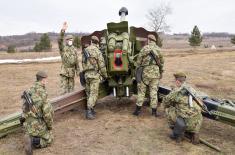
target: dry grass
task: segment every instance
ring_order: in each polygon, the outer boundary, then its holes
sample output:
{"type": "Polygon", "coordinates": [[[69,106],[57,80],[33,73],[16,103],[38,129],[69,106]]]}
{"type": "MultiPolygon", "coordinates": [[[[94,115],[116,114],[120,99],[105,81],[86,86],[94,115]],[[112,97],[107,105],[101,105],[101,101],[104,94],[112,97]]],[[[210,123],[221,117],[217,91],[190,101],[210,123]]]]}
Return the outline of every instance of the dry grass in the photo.
{"type": "MultiPolygon", "coordinates": [[[[217,154],[215,151],[201,144],[197,146],[192,145],[186,141],[181,144],[176,144],[167,137],[170,132],[167,126],[165,118],[157,118],[150,117],[150,109],[144,108],[142,117],[134,118],[131,114],[134,108],[134,104],[129,104],[116,101],[112,99],[106,99],[97,105],[97,119],[93,121],[88,121],[84,119],[84,111],[78,110],[64,114],[60,119],[55,122],[53,131],[55,136],[55,141],[51,147],[45,149],[35,150],[36,155],[42,154],[49,155],[59,154],[57,155],[69,154],[70,155],[85,154],[112,154],[116,155],[123,154],[203,154],[217,154]]],[[[228,51],[218,52],[201,51],[198,53],[187,55],[187,52],[169,51],[165,51],[165,70],[164,77],[161,83],[167,85],[172,85],[173,78],[172,74],[179,70],[187,73],[189,82],[199,90],[211,95],[223,98],[235,99],[235,52],[228,51]]],[[[0,116],[8,114],[19,110],[21,106],[20,99],[20,95],[24,89],[30,88],[34,80],[34,74],[41,69],[46,70],[49,74],[49,82],[47,87],[50,99],[60,94],[58,73],[59,75],[60,63],[49,63],[47,64],[40,64],[0,65],[0,81],[1,85],[0,90],[1,91],[0,98],[1,102],[0,107],[1,111],[0,116]]],[[[235,140],[234,127],[217,122],[205,119],[203,125],[201,132],[201,136],[210,142],[222,148],[224,154],[233,154],[235,151],[235,140]]],[[[0,154],[8,155],[23,154],[22,133],[17,133],[0,140],[0,154]]],[[[77,80],[77,88],[79,87],[77,80]]],[[[163,112],[163,108],[159,111],[163,112]]]]}
{"type": "Polygon", "coordinates": [[[174,72],[181,71],[185,72],[188,76],[188,80],[192,85],[197,86],[199,90],[204,92],[215,97],[223,98],[227,98],[235,100],[235,66],[234,68],[235,62],[235,51],[227,51],[219,52],[203,51],[192,53],[189,55],[185,54],[188,52],[180,52],[179,56],[176,53],[168,51],[164,53],[166,55],[165,68],[164,79],[163,77],[162,84],[171,85],[170,80],[171,78],[173,81],[173,76],[172,76],[174,72]]]}

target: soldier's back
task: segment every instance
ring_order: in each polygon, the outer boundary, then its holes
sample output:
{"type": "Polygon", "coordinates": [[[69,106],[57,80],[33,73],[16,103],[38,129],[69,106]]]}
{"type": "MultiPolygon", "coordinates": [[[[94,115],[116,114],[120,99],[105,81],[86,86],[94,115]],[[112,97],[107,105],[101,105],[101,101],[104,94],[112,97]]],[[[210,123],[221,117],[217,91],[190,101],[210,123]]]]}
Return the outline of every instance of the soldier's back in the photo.
{"type": "Polygon", "coordinates": [[[33,86],[30,88],[30,92],[32,99],[35,103],[38,102],[42,101],[47,98],[47,92],[44,86],[38,82],[35,82],[33,86]]]}
{"type": "Polygon", "coordinates": [[[159,78],[160,75],[159,68],[156,64],[156,63],[150,56],[150,52],[153,51],[156,56],[159,56],[158,51],[157,53],[158,48],[150,44],[151,45],[145,45],[141,51],[142,53],[141,52],[141,57],[138,58],[143,59],[139,61],[142,62],[141,66],[145,66],[143,73],[143,79],[144,77],[153,79],[154,78],[159,78]]]}
{"type": "Polygon", "coordinates": [[[86,48],[86,49],[89,53],[91,56],[92,57],[97,57],[99,50],[97,46],[91,44],[91,45],[86,48]]]}

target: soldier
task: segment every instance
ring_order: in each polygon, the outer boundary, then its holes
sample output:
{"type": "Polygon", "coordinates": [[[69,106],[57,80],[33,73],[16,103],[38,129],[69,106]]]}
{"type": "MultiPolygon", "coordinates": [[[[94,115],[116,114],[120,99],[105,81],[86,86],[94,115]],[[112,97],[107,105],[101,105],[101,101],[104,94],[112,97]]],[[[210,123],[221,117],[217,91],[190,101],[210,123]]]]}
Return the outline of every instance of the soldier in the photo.
{"type": "Polygon", "coordinates": [[[141,73],[137,73],[137,74],[141,74],[142,80],[138,82],[138,95],[137,99],[136,108],[132,115],[134,115],[138,116],[140,114],[141,110],[145,97],[146,92],[146,88],[149,87],[150,100],[150,104],[152,109],[152,115],[156,117],[158,116],[157,113],[157,104],[158,100],[157,96],[158,86],[159,81],[162,77],[164,60],[163,61],[163,56],[161,55],[159,47],[156,44],[156,39],[154,35],[148,35],[148,45],[144,46],[140,52],[137,58],[137,68],[139,67],[143,67],[143,69],[141,73]]]}
{"type": "Polygon", "coordinates": [[[23,112],[23,125],[26,133],[25,136],[25,151],[27,155],[29,155],[33,154],[33,150],[32,149],[33,147],[37,148],[41,148],[46,147],[52,143],[53,139],[52,133],[53,113],[54,113],[51,104],[48,102],[46,88],[45,88],[47,80],[47,74],[42,71],[38,71],[36,75],[36,81],[33,86],[32,86],[28,92],[29,95],[32,101],[32,106],[30,107],[28,102],[26,101],[25,101],[22,108],[23,112]]]}
{"type": "Polygon", "coordinates": [[[78,76],[79,71],[79,67],[77,51],[75,47],[73,45],[73,37],[72,35],[68,35],[65,37],[66,43],[65,45],[64,42],[64,35],[67,28],[68,27],[66,21],[63,25],[63,26],[60,33],[60,37],[58,41],[60,53],[62,61],[60,76],[61,80],[61,89],[62,87],[64,91],[63,94],[71,92],[74,90],[74,86],[75,82],[74,83],[75,72],[78,76]]]}
{"type": "Polygon", "coordinates": [[[199,142],[199,131],[201,127],[202,121],[203,120],[201,112],[201,107],[193,100],[192,99],[188,92],[189,91],[195,96],[196,96],[196,92],[193,88],[186,84],[186,77],[185,73],[180,72],[175,74],[174,75],[175,79],[176,89],[171,92],[170,94],[165,97],[163,101],[165,108],[165,110],[170,128],[173,129],[172,133],[170,137],[178,142],[182,141],[185,132],[186,132],[191,136],[191,140],[193,144],[198,144],[199,142]]]}
{"type": "Polygon", "coordinates": [[[99,50],[99,41],[98,37],[94,36],[92,36],[91,39],[91,45],[84,49],[83,54],[82,61],[83,71],[85,75],[85,82],[86,80],[85,88],[87,96],[87,103],[86,118],[89,119],[93,119],[95,118],[95,114],[94,107],[98,97],[99,87],[100,81],[101,83],[102,78],[107,78],[106,66],[105,65],[104,59],[101,52],[99,50]]]}

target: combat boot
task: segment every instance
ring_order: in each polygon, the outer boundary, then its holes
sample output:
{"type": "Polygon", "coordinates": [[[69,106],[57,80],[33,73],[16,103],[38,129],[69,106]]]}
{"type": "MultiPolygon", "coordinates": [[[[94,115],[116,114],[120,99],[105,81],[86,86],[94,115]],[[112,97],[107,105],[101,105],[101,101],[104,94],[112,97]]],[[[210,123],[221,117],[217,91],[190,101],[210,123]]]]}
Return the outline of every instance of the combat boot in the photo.
{"type": "Polygon", "coordinates": [[[183,140],[183,135],[179,135],[172,133],[172,135],[171,133],[169,137],[173,140],[174,140],[178,143],[182,142],[183,140]]]}
{"type": "Polygon", "coordinates": [[[91,111],[94,116],[96,115],[96,110],[95,112],[94,108],[92,108],[91,111]]]}
{"type": "Polygon", "coordinates": [[[33,155],[32,141],[32,138],[28,135],[26,134],[24,138],[25,147],[24,145],[25,150],[25,154],[28,155],[33,155]]]}
{"type": "Polygon", "coordinates": [[[183,140],[186,127],[186,125],[184,119],[180,117],[177,117],[176,122],[171,135],[170,136],[171,139],[175,140],[177,140],[175,141],[179,143],[183,140]]]}
{"type": "Polygon", "coordinates": [[[40,138],[38,137],[32,137],[31,142],[32,140],[32,146],[35,148],[40,148],[41,147],[40,142],[40,138]]]}
{"type": "Polygon", "coordinates": [[[157,113],[157,109],[156,108],[152,108],[152,116],[156,117],[161,116],[157,113]]]}
{"type": "Polygon", "coordinates": [[[93,114],[91,109],[87,109],[86,112],[86,119],[91,120],[95,119],[95,116],[93,114]]]}
{"type": "Polygon", "coordinates": [[[199,137],[199,133],[192,133],[191,142],[196,145],[200,143],[199,137]]]}
{"type": "Polygon", "coordinates": [[[141,111],[141,106],[136,106],[136,108],[134,112],[133,111],[133,115],[138,116],[140,115],[141,111]]]}

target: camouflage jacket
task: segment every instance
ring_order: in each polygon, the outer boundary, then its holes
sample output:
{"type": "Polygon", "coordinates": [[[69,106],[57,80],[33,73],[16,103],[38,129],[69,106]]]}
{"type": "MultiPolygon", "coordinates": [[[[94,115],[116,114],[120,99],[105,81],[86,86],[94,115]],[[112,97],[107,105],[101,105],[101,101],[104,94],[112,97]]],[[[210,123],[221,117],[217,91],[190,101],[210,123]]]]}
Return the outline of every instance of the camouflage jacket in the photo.
{"type": "Polygon", "coordinates": [[[63,41],[64,41],[64,31],[61,31],[59,40],[58,41],[60,53],[62,61],[61,71],[60,74],[69,77],[74,77],[75,75],[75,73],[79,73],[79,65],[77,51],[75,47],[73,46],[69,46],[65,45],[63,41]]]}
{"type": "Polygon", "coordinates": [[[43,132],[47,129],[51,129],[52,128],[53,118],[53,114],[54,114],[53,110],[52,105],[48,102],[47,97],[48,96],[45,88],[40,82],[35,82],[35,84],[30,88],[29,93],[31,96],[33,103],[34,106],[36,110],[32,112],[31,108],[29,111],[25,111],[23,108],[23,114],[26,120],[24,123],[24,125],[26,129],[27,132],[32,135],[37,135],[43,132]]]}
{"type": "Polygon", "coordinates": [[[90,56],[87,60],[84,55],[83,53],[82,58],[82,66],[85,73],[85,77],[90,78],[100,78],[101,74],[103,77],[107,77],[107,73],[104,59],[101,52],[100,52],[98,48],[95,44],[92,44],[86,48],[85,51],[89,53],[90,56]]]}
{"type": "Polygon", "coordinates": [[[153,78],[159,78],[160,74],[162,74],[163,70],[164,60],[159,48],[156,44],[155,42],[150,42],[149,45],[144,46],[141,50],[137,58],[137,67],[142,66],[144,66],[143,75],[143,79],[144,77],[153,78]],[[153,52],[158,60],[159,58],[160,64],[160,66],[158,66],[154,60],[153,61],[150,55],[149,56],[150,51],[154,51],[153,52]]]}
{"type": "Polygon", "coordinates": [[[188,101],[188,96],[185,89],[184,88],[188,89],[189,90],[196,96],[198,96],[195,94],[197,94],[195,90],[191,87],[185,83],[179,88],[177,88],[174,90],[169,94],[165,97],[163,101],[165,108],[174,107],[175,107],[177,116],[181,116],[183,118],[190,118],[195,116],[201,113],[201,108],[193,99],[193,107],[190,107],[188,101]]]}

